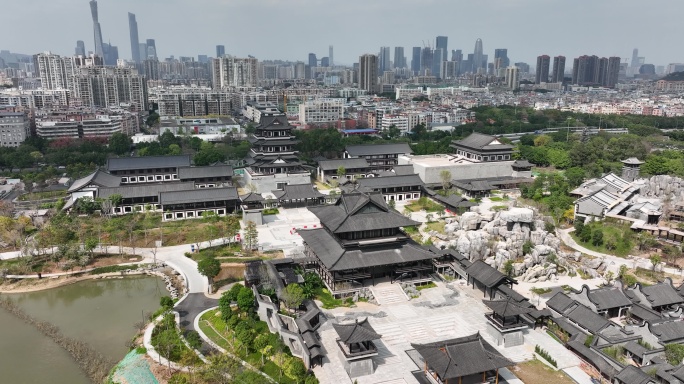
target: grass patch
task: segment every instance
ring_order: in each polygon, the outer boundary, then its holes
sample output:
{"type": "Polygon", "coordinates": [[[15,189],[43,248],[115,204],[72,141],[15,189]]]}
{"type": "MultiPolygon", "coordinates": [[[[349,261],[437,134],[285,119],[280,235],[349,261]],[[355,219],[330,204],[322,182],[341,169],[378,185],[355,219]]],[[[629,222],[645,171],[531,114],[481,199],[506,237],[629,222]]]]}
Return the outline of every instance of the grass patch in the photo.
{"type": "Polygon", "coordinates": [[[94,275],[98,274],[101,274],[117,272],[134,269],[138,269],[139,265],[110,265],[112,266],[99,267],[94,269],[89,273],[94,275]]]}
{"type": "Polygon", "coordinates": [[[574,231],[569,233],[577,243],[586,248],[598,252],[613,255],[624,258],[632,252],[635,244],[633,237],[633,233],[629,226],[608,221],[602,221],[600,222],[593,222],[587,225],[593,231],[600,229],[603,233],[603,239],[602,243],[597,245],[593,244],[591,240],[584,242],[580,238],[574,231]]]}
{"type": "Polygon", "coordinates": [[[442,221],[427,223],[426,228],[428,232],[432,231],[436,231],[438,233],[444,233],[444,231],[446,223],[442,221]]]}
{"type": "Polygon", "coordinates": [[[490,201],[495,202],[500,202],[506,200],[502,197],[495,196],[493,197],[489,197],[490,201]]]}
{"type": "Polygon", "coordinates": [[[437,212],[445,210],[443,206],[431,200],[426,197],[422,197],[410,203],[405,206],[405,208],[413,212],[424,210],[427,212],[437,212]]]}
{"type": "Polygon", "coordinates": [[[433,282],[429,282],[429,283],[422,285],[416,287],[417,290],[420,291],[427,289],[434,288],[438,286],[433,282]]]}
{"type": "Polygon", "coordinates": [[[339,299],[335,299],[329,291],[325,288],[319,288],[315,290],[315,299],[321,301],[324,309],[330,309],[338,307],[347,306],[345,302],[339,299]]]}
{"type": "Polygon", "coordinates": [[[52,191],[38,192],[28,193],[20,196],[18,200],[21,201],[34,201],[39,200],[57,198],[64,197],[68,194],[66,190],[61,190],[59,191],[52,191]]]}
{"type": "Polygon", "coordinates": [[[542,295],[548,293],[549,293],[553,290],[550,288],[538,288],[534,287],[530,289],[530,291],[538,295],[542,295]]]}
{"type": "Polygon", "coordinates": [[[509,207],[505,205],[495,205],[497,206],[492,206],[492,208],[491,209],[496,212],[504,210],[507,210],[509,207]]]}
{"type": "Polygon", "coordinates": [[[264,209],[263,214],[264,215],[272,215],[279,214],[279,212],[278,208],[267,208],[269,209],[264,209]]]}
{"type": "Polygon", "coordinates": [[[536,360],[532,360],[527,362],[519,364],[512,368],[513,373],[526,384],[545,384],[549,383],[560,384],[574,384],[576,383],[561,370],[557,371],[549,367],[540,361],[536,360]]]}

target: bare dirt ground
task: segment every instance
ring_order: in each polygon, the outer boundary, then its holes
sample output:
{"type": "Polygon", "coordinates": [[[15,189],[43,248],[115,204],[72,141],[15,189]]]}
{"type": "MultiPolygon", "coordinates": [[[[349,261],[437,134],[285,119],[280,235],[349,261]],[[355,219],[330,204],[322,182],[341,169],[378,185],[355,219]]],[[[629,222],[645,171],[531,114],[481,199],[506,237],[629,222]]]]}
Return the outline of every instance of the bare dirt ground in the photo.
{"type": "Polygon", "coordinates": [[[510,369],[516,376],[526,384],[547,384],[551,383],[556,384],[574,384],[573,380],[561,371],[556,371],[537,360],[532,360],[518,365],[510,369]]]}

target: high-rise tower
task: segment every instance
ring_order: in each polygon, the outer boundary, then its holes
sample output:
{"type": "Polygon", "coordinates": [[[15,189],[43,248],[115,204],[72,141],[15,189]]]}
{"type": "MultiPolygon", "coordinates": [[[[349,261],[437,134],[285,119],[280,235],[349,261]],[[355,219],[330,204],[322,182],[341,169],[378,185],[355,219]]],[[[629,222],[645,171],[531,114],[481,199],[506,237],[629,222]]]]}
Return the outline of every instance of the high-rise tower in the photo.
{"type": "Polygon", "coordinates": [[[147,50],[147,58],[152,59],[157,59],[157,56],[156,43],[154,39],[148,39],[146,40],[147,50]]]}
{"type": "Polygon", "coordinates": [[[634,68],[638,68],[639,66],[639,57],[638,48],[634,48],[633,51],[631,62],[631,67],[634,68]]]}
{"type": "Polygon", "coordinates": [[[441,50],[441,61],[448,61],[447,56],[448,52],[447,49],[448,41],[448,37],[446,36],[437,36],[436,39],[436,49],[441,50]]]}
{"type": "Polygon", "coordinates": [[[390,47],[381,47],[379,57],[379,68],[381,73],[385,71],[389,71],[391,69],[390,62],[390,47]]]}
{"type": "Polygon", "coordinates": [[[414,47],[412,48],[412,52],[411,71],[412,71],[414,75],[419,73],[421,69],[421,48],[419,47],[414,47]]]}
{"type": "Polygon", "coordinates": [[[216,45],[216,57],[219,58],[225,55],[225,46],[223,45],[216,45]]]}
{"type": "Polygon", "coordinates": [[[553,71],[551,81],[553,83],[564,83],[565,64],[566,58],[563,56],[555,56],[553,63],[553,71]]]}
{"type": "Polygon", "coordinates": [[[405,68],[406,66],[406,59],[404,55],[404,47],[395,47],[394,52],[394,68],[405,68]]]}
{"type": "Polygon", "coordinates": [[[141,62],[139,46],[138,28],[135,14],[128,12],[129,26],[130,39],[131,49],[131,56],[132,60],[136,63],[140,63],[141,62]]]}
{"type": "Polygon", "coordinates": [[[333,47],[331,44],[329,47],[329,54],[328,58],[329,64],[330,67],[334,66],[333,51],[333,47]]]}
{"type": "Polygon", "coordinates": [[[95,49],[94,53],[102,58],[104,56],[103,45],[103,41],[101,29],[98,17],[98,6],[96,0],[92,0],[89,2],[93,21],[94,35],[94,41],[95,49]]]}
{"type": "Polygon", "coordinates": [[[479,37],[476,41],[473,55],[472,70],[473,73],[478,73],[479,69],[482,68],[486,69],[486,64],[483,53],[483,45],[482,41],[479,37]]]}
{"type": "Polygon", "coordinates": [[[86,56],[85,48],[85,44],[84,41],[78,39],[75,50],[75,55],[79,56],[86,56]]]}
{"type": "Polygon", "coordinates": [[[367,90],[369,94],[374,94],[378,93],[378,56],[370,54],[366,54],[359,57],[359,88],[367,90]]]}
{"type": "Polygon", "coordinates": [[[535,82],[537,84],[544,83],[548,82],[549,75],[550,57],[547,55],[542,55],[537,57],[536,73],[535,82]]]}

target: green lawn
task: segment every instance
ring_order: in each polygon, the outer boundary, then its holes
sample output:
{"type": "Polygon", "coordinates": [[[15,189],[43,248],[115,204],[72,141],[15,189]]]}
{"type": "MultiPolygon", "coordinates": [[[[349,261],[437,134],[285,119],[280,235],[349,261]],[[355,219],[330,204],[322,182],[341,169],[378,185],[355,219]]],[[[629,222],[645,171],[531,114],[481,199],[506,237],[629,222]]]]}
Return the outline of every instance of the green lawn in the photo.
{"type": "Polygon", "coordinates": [[[431,200],[426,197],[421,197],[421,198],[410,203],[405,206],[405,208],[413,212],[424,210],[428,212],[438,212],[444,210],[443,206],[431,200]]]}
{"type": "Polygon", "coordinates": [[[588,225],[593,231],[600,229],[603,233],[603,243],[599,245],[592,244],[592,241],[582,242],[579,237],[574,231],[570,233],[573,239],[579,244],[586,248],[597,252],[609,254],[621,257],[625,257],[631,253],[634,247],[633,233],[629,226],[613,223],[606,221],[599,222],[595,222],[588,225]]]}
{"type": "Polygon", "coordinates": [[[427,232],[431,231],[435,231],[438,233],[444,233],[444,231],[446,223],[442,221],[427,223],[426,228],[427,232]]]}
{"type": "Polygon", "coordinates": [[[335,299],[331,294],[326,288],[319,288],[315,290],[315,299],[321,301],[324,309],[330,309],[340,307],[346,307],[351,305],[350,301],[346,301],[339,299],[335,299]]]}

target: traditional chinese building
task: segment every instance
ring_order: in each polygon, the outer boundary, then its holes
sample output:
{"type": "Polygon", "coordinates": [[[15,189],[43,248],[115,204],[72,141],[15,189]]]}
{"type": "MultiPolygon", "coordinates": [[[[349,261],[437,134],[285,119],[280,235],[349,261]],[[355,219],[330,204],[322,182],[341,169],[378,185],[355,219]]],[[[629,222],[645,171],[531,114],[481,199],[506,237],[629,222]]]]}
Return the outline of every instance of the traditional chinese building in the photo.
{"type": "Polygon", "coordinates": [[[317,272],[333,294],[338,297],[352,294],[367,285],[382,281],[409,281],[419,284],[431,281],[430,275],[434,270],[434,265],[432,260],[441,256],[419,245],[403,232],[402,227],[417,226],[419,223],[404,216],[389,207],[380,193],[365,193],[356,191],[351,193],[343,194],[335,204],[309,208],[320,220],[322,228],[299,231],[305,246],[305,254],[315,260],[317,272]]]}

